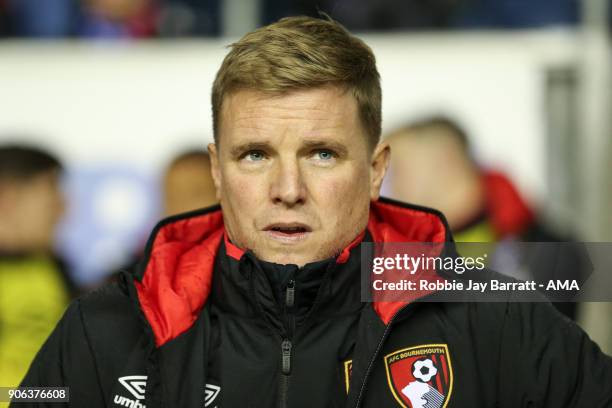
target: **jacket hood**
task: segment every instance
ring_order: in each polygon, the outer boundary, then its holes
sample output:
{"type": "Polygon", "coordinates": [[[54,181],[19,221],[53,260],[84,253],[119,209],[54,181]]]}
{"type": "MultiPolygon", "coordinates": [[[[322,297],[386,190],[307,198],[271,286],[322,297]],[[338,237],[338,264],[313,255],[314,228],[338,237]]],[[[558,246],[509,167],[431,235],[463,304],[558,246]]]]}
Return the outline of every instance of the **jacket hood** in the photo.
{"type": "MultiPolygon", "coordinates": [[[[219,205],[163,219],[154,229],[148,241],[143,259],[136,268],[134,282],[140,307],[153,332],[157,346],[161,346],[189,329],[197,318],[211,291],[214,262],[221,241],[226,236],[221,209],[219,205]]],[[[367,228],[375,243],[392,242],[444,242],[452,241],[448,225],[442,214],[435,210],[382,198],[371,203],[370,214],[367,228]]],[[[374,309],[385,325],[406,302],[373,303],[374,309]]],[[[348,257],[350,249],[359,244],[363,238],[363,232],[337,256],[336,262],[343,263],[348,257]]],[[[225,239],[228,256],[239,259],[245,252],[225,239]]]]}

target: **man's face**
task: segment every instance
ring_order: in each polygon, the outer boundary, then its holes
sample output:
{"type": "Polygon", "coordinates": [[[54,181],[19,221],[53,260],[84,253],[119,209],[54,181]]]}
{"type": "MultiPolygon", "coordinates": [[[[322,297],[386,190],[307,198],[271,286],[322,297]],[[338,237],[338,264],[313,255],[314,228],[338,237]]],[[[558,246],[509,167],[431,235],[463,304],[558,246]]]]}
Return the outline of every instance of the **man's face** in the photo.
{"type": "Polygon", "coordinates": [[[213,205],[217,202],[215,195],[215,189],[210,172],[210,166],[208,162],[203,160],[189,159],[175,164],[166,172],[163,188],[164,210],[164,215],[169,216],[213,205]]]}
{"type": "Polygon", "coordinates": [[[60,187],[59,175],[54,171],[35,176],[26,181],[12,182],[0,187],[0,207],[5,218],[1,224],[10,230],[10,241],[1,243],[10,250],[23,251],[47,251],[53,249],[54,233],[58,223],[63,215],[65,208],[64,197],[60,187]]]}
{"type": "Polygon", "coordinates": [[[223,104],[217,145],[209,145],[213,174],[218,197],[222,205],[226,229],[232,242],[240,247],[250,249],[262,260],[283,264],[304,264],[336,255],[345,247],[367,226],[370,200],[378,198],[380,186],[387,165],[389,148],[380,143],[373,152],[369,149],[366,135],[358,115],[357,104],[353,96],[334,87],[323,87],[314,89],[295,91],[282,96],[270,96],[256,91],[242,90],[225,97],[223,104]]]}
{"type": "Polygon", "coordinates": [[[388,177],[389,196],[395,199],[438,209],[443,212],[452,228],[460,227],[480,213],[484,205],[484,198],[480,172],[466,152],[464,147],[457,137],[444,128],[432,126],[424,129],[404,130],[393,135],[387,140],[393,150],[393,156],[390,162],[390,173],[388,177]]]}

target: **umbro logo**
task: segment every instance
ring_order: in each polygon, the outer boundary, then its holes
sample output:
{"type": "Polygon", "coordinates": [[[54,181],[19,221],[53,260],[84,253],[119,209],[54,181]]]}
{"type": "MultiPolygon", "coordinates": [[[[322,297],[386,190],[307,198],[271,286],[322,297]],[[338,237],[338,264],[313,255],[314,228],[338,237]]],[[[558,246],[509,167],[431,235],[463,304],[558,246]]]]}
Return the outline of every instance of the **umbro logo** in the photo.
{"type": "Polygon", "coordinates": [[[145,393],[147,376],[141,375],[132,375],[118,378],[119,383],[136,399],[134,400],[115,394],[113,402],[118,405],[130,408],[147,408],[139,401],[145,399],[145,393]]]}
{"type": "Polygon", "coordinates": [[[214,402],[218,395],[221,389],[219,386],[211,384],[206,384],[205,387],[205,407],[209,407],[214,402]]]}
{"type": "MultiPolygon", "coordinates": [[[[118,381],[136,400],[115,394],[113,402],[118,405],[129,408],[146,408],[146,406],[139,401],[144,399],[145,395],[147,376],[141,375],[132,375],[130,376],[118,377],[118,381]]],[[[215,408],[212,405],[220,393],[221,387],[213,384],[205,384],[205,407],[215,408]]]]}
{"type": "Polygon", "coordinates": [[[145,393],[146,384],[147,376],[137,375],[131,376],[126,376],[118,378],[118,380],[135,398],[140,400],[144,399],[145,393]]]}

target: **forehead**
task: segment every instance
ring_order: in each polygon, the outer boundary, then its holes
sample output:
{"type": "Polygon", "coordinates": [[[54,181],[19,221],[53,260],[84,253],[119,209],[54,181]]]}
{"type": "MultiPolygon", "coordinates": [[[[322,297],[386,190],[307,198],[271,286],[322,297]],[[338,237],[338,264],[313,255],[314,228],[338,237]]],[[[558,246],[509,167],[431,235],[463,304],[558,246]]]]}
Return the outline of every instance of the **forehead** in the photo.
{"type": "Polygon", "coordinates": [[[365,140],[365,134],[359,118],[357,103],[351,92],[347,92],[340,88],[330,86],[318,88],[293,91],[282,95],[272,95],[252,90],[243,90],[237,91],[227,96],[222,104],[220,133],[221,139],[230,141],[257,136],[262,137],[277,137],[282,134],[291,134],[296,140],[298,136],[345,138],[365,140]]]}
{"type": "Polygon", "coordinates": [[[439,127],[432,127],[423,129],[409,129],[402,131],[390,136],[387,140],[395,152],[401,153],[401,155],[421,156],[428,153],[429,157],[438,156],[443,152],[449,153],[455,153],[458,155],[465,155],[465,150],[464,146],[457,136],[447,129],[439,127]]]}
{"type": "Polygon", "coordinates": [[[202,178],[210,175],[210,166],[208,162],[204,161],[189,160],[174,164],[173,166],[168,169],[164,175],[164,179],[166,183],[181,183],[184,179],[190,180],[194,178],[202,178]]]}

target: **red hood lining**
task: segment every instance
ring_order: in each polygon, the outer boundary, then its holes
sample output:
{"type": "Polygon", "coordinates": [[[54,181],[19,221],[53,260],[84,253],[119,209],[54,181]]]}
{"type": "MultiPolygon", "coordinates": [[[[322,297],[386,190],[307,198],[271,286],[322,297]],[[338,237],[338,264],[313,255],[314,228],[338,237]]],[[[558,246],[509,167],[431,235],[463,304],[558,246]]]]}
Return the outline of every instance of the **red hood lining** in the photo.
{"type": "MultiPolygon", "coordinates": [[[[155,230],[147,251],[148,257],[141,281],[135,279],[136,292],[143,312],[153,331],[157,346],[161,346],[189,329],[197,318],[211,290],[214,261],[224,233],[222,213],[217,206],[208,210],[186,214],[163,221],[155,230]]],[[[444,242],[450,239],[446,222],[441,214],[434,211],[385,199],[372,203],[368,226],[374,242],[444,242]]],[[[407,302],[380,302],[372,305],[383,322],[387,324],[393,316],[407,302]]],[[[365,230],[335,259],[340,263],[347,262],[350,250],[359,244],[365,235],[365,230]]],[[[225,240],[228,245],[228,255],[240,259],[244,251],[225,240]]]]}

